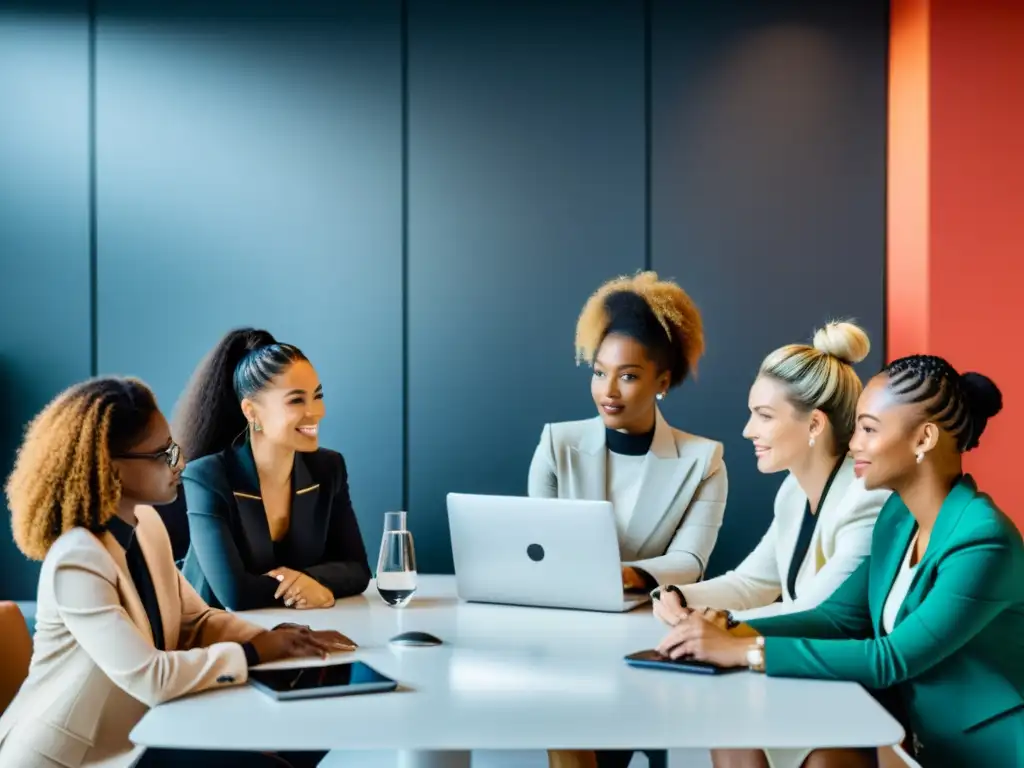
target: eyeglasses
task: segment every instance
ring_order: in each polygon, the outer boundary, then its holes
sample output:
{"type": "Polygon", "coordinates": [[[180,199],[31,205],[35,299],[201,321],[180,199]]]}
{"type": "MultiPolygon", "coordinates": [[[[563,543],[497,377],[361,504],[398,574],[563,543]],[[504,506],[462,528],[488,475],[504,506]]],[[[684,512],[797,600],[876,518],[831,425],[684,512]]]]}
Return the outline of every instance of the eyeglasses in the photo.
{"type": "Polygon", "coordinates": [[[169,467],[173,468],[177,466],[180,460],[181,454],[180,447],[172,441],[168,447],[161,451],[153,453],[124,453],[116,455],[112,458],[125,459],[163,459],[169,467]]]}

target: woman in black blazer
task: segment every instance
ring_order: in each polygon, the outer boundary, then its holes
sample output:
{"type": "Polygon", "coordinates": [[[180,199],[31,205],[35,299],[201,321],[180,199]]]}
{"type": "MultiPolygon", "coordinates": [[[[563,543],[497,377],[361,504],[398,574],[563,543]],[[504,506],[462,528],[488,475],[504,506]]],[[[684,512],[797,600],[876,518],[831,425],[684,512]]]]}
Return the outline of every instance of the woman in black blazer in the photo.
{"type": "Polygon", "coordinates": [[[175,414],[174,432],[188,461],[183,477],[191,542],[182,569],[186,578],[209,604],[237,611],[283,605],[300,609],[330,607],[335,600],[364,592],[371,576],[359,528],[350,500],[346,467],[341,454],[318,447],[318,424],[324,414],[323,390],[312,364],[298,348],[277,342],[268,332],[247,328],[228,332],[198,368],[175,414]]]}

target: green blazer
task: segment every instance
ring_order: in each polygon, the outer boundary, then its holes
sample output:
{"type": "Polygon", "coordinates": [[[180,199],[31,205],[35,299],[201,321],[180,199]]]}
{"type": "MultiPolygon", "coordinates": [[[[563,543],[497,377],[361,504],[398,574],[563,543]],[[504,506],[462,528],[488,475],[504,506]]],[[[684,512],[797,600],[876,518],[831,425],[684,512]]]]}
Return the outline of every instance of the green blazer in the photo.
{"type": "Polygon", "coordinates": [[[874,689],[898,688],[924,765],[945,766],[1024,766],[1024,545],[1016,527],[976,486],[971,476],[964,476],[946,497],[891,634],[882,629],[883,607],[917,525],[898,495],[892,494],[877,518],[869,557],[825,603],[805,612],[753,620],[748,624],[765,637],[765,667],[768,675],[853,681],[874,689]]]}

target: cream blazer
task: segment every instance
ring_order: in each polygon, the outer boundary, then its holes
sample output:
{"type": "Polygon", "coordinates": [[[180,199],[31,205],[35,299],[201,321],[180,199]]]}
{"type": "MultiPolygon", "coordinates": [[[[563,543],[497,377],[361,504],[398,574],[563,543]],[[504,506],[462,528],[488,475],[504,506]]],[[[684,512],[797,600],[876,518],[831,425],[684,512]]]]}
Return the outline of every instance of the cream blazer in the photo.
{"type": "Polygon", "coordinates": [[[734,570],[699,584],[679,585],[689,606],[710,607],[733,611],[735,619],[744,620],[811,609],[827,599],[846,579],[869,553],[875,520],[882,506],[890,495],[889,491],[868,491],[854,473],[854,461],[848,457],[841,466],[821,507],[809,548],[796,577],[796,600],[788,592],[790,566],[806,509],[807,498],[792,474],[784,480],[775,498],[773,520],[758,545],[734,570]],[[774,602],[781,594],[782,602],[774,602]]]}
{"type": "MultiPolygon", "coordinates": [[[[668,425],[659,409],[652,443],[643,464],[640,489],[629,524],[619,544],[623,565],[641,568],[662,584],[696,582],[702,577],[718,536],[725,510],[728,483],[722,444],[677,430],[668,425]]],[[[544,427],[530,467],[528,488],[530,497],[607,500],[606,474],[607,454],[604,423],[600,417],[585,420],[548,424],[544,427]]]]}
{"type": "Polygon", "coordinates": [[[193,692],[245,683],[249,672],[241,643],[253,638],[262,629],[228,613],[208,607],[176,569],[167,532],[157,512],[150,507],[138,507],[136,534],[153,579],[165,634],[166,652],[157,651],[141,599],[130,577],[124,551],[109,532],[97,536],[80,527],[70,530],[57,540],[45,558],[39,579],[36,632],[29,676],[0,720],[0,768],[103,766],[114,768],[132,766],[144,749],[131,745],[129,733],[148,708],[193,692]]]}

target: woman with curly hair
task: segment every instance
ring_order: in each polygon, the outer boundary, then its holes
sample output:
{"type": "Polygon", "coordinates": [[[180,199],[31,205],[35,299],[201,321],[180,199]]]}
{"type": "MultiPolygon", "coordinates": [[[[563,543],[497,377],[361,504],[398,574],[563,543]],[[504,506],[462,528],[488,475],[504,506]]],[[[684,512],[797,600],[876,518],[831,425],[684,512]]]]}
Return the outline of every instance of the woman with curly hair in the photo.
{"type": "Polygon", "coordinates": [[[324,413],[324,391],[313,365],[297,346],[278,342],[268,331],[246,328],[229,331],[198,367],[175,413],[175,432],[190,463],[183,475],[191,542],[183,567],[185,576],[208,603],[237,611],[282,605],[298,609],[329,608],[335,600],[364,592],[371,577],[366,552],[350,498],[347,471],[342,454],[319,447],[318,428],[324,413]]]}
{"type": "MultiPolygon", "coordinates": [[[[98,378],[73,386],[53,400],[30,424],[6,487],[15,543],[28,558],[43,561],[37,596],[37,625],[29,675],[0,720],[0,768],[100,764],[114,768],[135,764],[143,750],[129,742],[130,731],[149,707],[192,693],[246,683],[249,667],[262,662],[354,649],[352,642],[340,634],[287,625],[268,631],[205,604],[176,570],[166,531],[152,504],[170,502],[177,494],[182,463],[179,450],[149,388],[136,379],[98,378]]],[[[151,750],[142,755],[141,766],[161,765],[184,759],[202,763],[203,755],[151,750]]],[[[211,758],[215,765],[260,765],[260,755],[220,753],[211,758]]],[[[319,761],[319,755],[299,755],[302,762],[319,761]]]]}
{"type": "Polygon", "coordinates": [[[657,403],[695,371],[705,346],[700,313],[687,294],[676,283],[660,280],[654,271],[609,281],[590,297],[579,318],[576,331],[577,363],[588,363],[593,369],[591,393],[599,415],[591,419],[545,425],[529,471],[529,495],[535,497],[605,500],[612,502],[620,546],[623,582],[627,589],[652,589],[663,584],[690,584],[702,578],[722,523],[727,494],[727,478],[722,444],[672,428],[663,418],[657,403]]]}

